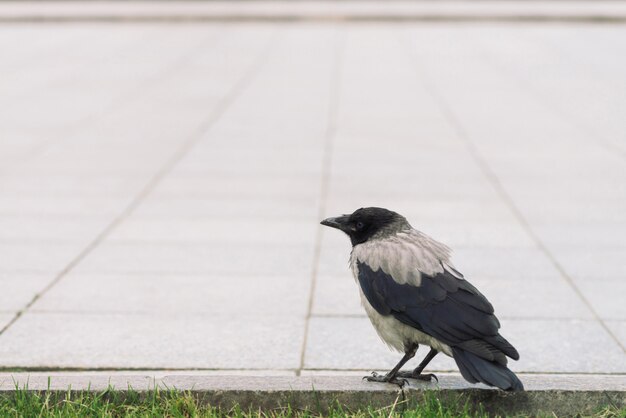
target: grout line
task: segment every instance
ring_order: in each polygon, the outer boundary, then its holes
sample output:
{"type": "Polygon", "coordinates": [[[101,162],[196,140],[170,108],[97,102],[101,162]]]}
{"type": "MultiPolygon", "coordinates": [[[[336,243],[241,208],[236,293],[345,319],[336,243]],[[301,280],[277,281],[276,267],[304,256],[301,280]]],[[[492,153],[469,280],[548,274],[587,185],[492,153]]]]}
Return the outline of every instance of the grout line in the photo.
{"type": "MultiPolygon", "coordinates": [[[[345,44],[345,33],[337,28],[335,35],[333,65],[331,70],[329,98],[328,121],[327,128],[325,134],[325,140],[322,164],[322,177],[320,185],[320,197],[318,211],[318,218],[321,222],[325,215],[331,175],[333,145],[333,141],[335,137],[337,124],[337,117],[339,106],[339,93],[341,74],[341,67],[345,44]]],[[[312,262],[311,279],[307,309],[305,320],[303,341],[302,344],[299,365],[296,371],[296,376],[300,376],[301,372],[304,367],[309,330],[309,326],[312,313],[317,284],[317,279],[321,249],[321,242],[323,234],[323,227],[318,225],[315,237],[315,245],[312,262]]]]}
{"type": "Polygon", "coordinates": [[[419,64],[411,42],[407,37],[406,42],[402,42],[407,47],[413,66],[420,75],[420,80],[439,108],[442,114],[454,130],[457,136],[465,145],[469,153],[499,196],[506,205],[530,238],[534,241],[538,248],[547,258],[591,312],[593,316],[621,349],[626,352],[626,348],[604,322],[585,296],[565,270],[535,232],[504,187],[499,179],[480,153],[449,104],[435,87],[431,77],[427,73],[419,64]]]}
{"type": "Polygon", "coordinates": [[[175,166],[207,133],[228,108],[249,84],[265,62],[272,48],[277,40],[277,31],[269,40],[258,56],[240,78],[207,117],[187,139],[183,142],[181,146],[154,176],[149,180],[145,186],[123,211],[116,217],[73,259],[69,263],[41,292],[37,293],[27,305],[15,314],[14,318],[0,330],[0,336],[8,329],[38,300],[60,281],[102,243],[111,232],[119,225],[135,210],[160,182],[163,178],[167,176],[175,166]]]}

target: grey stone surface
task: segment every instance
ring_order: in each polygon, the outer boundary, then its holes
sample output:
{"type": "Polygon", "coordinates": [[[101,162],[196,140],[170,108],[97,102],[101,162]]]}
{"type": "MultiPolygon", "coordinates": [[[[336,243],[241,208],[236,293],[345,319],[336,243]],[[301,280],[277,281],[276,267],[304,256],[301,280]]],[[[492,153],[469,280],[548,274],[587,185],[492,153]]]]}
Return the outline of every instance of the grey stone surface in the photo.
{"type": "MultiPolygon", "coordinates": [[[[589,373],[600,370],[604,373],[624,373],[626,364],[623,360],[623,350],[595,320],[530,320],[510,319],[502,321],[502,334],[520,351],[521,359],[517,362],[513,361],[509,364],[513,370],[523,372],[566,372],[589,373]],[[589,350],[589,341],[593,341],[594,350],[589,350]]],[[[365,364],[373,369],[384,369],[393,367],[402,355],[390,352],[376,334],[367,318],[324,318],[311,319],[305,368],[316,369],[363,370],[365,364]]],[[[432,360],[430,370],[441,371],[456,370],[456,365],[451,358],[441,355],[432,360]]],[[[417,358],[423,357],[426,352],[424,348],[418,353],[417,358]]]]}
{"type": "Polygon", "coordinates": [[[138,368],[181,368],[238,369],[245,368],[278,369],[297,368],[300,359],[299,350],[302,343],[303,319],[281,316],[259,315],[235,316],[231,314],[203,315],[144,314],[28,313],[2,334],[0,353],[4,367],[57,368],[109,368],[113,369],[138,368]]]}
{"type": "Polygon", "coordinates": [[[518,349],[521,357],[519,361],[510,363],[511,369],[515,371],[574,373],[591,373],[595,372],[623,374],[626,370],[626,363],[623,350],[618,344],[597,321],[587,320],[502,320],[502,334],[518,349]]]}
{"type": "MultiPolygon", "coordinates": [[[[0,323],[5,323],[56,278],[60,278],[31,308],[0,335],[0,368],[146,368],[207,369],[207,373],[270,374],[360,373],[392,367],[400,356],[383,346],[363,313],[347,263],[351,246],[344,235],[318,226],[320,218],[372,205],[396,208],[416,227],[454,247],[454,264],[490,298],[503,322],[502,333],[520,349],[522,360],[510,363],[518,372],[540,373],[605,373],[612,382],[624,375],[624,230],[626,222],[623,97],[623,27],[596,25],[455,25],[308,23],[288,25],[266,23],[159,24],[8,25],[0,31],[0,127],[0,323]]],[[[466,17],[478,10],[528,10],[579,15],[598,9],[622,15],[616,2],[530,4],[481,2],[451,5],[448,13],[466,17]]],[[[424,3],[365,4],[289,3],[291,11],[367,13],[440,10],[444,5],[424,3]]],[[[217,3],[156,4],[152,12],[259,10],[265,3],[217,3]]],[[[90,8],[146,14],[146,4],[67,4],[57,10],[48,5],[36,12],[83,13],[90,8]]],[[[0,17],[18,9],[34,13],[33,3],[2,3],[0,17]]],[[[441,372],[457,370],[453,361],[439,355],[432,368],[441,372]]]]}
{"type": "Polygon", "coordinates": [[[141,241],[173,243],[214,243],[227,245],[246,244],[313,244],[318,223],[314,216],[305,221],[275,220],[277,221],[238,219],[234,220],[224,219],[165,219],[153,220],[131,219],[126,222],[109,237],[110,241],[141,241]]]}
{"type": "Polygon", "coordinates": [[[15,312],[23,308],[42,290],[53,280],[54,275],[50,274],[16,273],[0,273],[0,312],[15,312]]]}
{"type": "MultiPolygon", "coordinates": [[[[198,275],[104,274],[71,274],[41,298],[33,307],[33,311],[55,312],[98,313],[214,315],[226,314],[234,316],[275,315],[286,315],[300,318],[306,314],[310,277],[306,271],[299,275],[287,276],[271,275],[267,276],[253,275],[228,275],[202,274],[198,275]],[[269,303],[273,300],[279,303],[269,303]]],[[[202,316],[197,321],[204,321],[202,316]]]]}
{"type": "Polygon", "coordinates": [[[124,243],[109,242],[101,245],[99,249],[78,266],[76,270],[82,273],[107,273],[154,274],[165,273],[188,274],[245,274],[270,275],[278,273],[282,275],[299,275],[308,270],[302,268],[310,263],[313,255],[313,245],[288,244],[214,243],[210,244],[194,243],[177,244],[144,242],[124,243]]]}
{"type": "Polygon", "coordinates": [[[606,321],[607,325],[611,331],[617,338],[619,340],[623,347],[626,347],[626,321],[606,321]]]}
{"type": "Polygon", "coordinates": [[[3,216],[0,220],[0,241],[37,241],[46,240],[60,242],[77,242],[84,245],[106,226],[110,220],[106,218],[100,219],[41,219],[37,217],[13,216],[3,216]]]}
{"type": "Polygon", "coordinates": [[[13,196],[2,194],[0,197],[0,214],[15,216],[15,215],[36,217],[40,219],[51,219],[69,217],[92,218],[101,218],[117,214],[120,208],[125,206],[129,203],[129,199],[122,199],[113,197],[93,196],[41,196],[39,195],[13,196]]]}
{"type": "Polygon", "coordinates": [[[312,310],[313,314],[320,315],[354,315],[363,316],[365,313],[361,305],[358,286],[353,278],[351,273],[346,271],[343,275],[332,276],[326,275],[318,275],[315,288],[314,303],[312,310]]]}
{"type": "Polygon", "coordinates": [[[311,197],[300,198],[289,196],[284,196],[280,198],[259,196],[253,197],[227,197],[223,196],[218,200],[211,196],[179,197],[175,199],[168,197],[159,197],[154,195],[147,198],[143,205],[136,212],[137,216],[147,219],[177,217],[182,217],[186,219],[213,219],[217,218],[234,219],[249,219],[257,217],[267,220],[309,220],[316,217],[318,210],[316,205],[311,204],[311,197]]]}
{"type": "Polygon", "coordinates": [[[511,318],[516,319],[525,318],[546,319],[550,318],[579,319],[593,319],[593,313],[565,280],[537,279],[530,277],[525,280],[514,282],[504,279],[484,279],[477,277],[471,279],[471,283],[475,285],[492,303],[499,318],[511,318]]]}
{"type": "Polygon", "coordinates": [[[4,254],[0,266],[0,270],[3,274],[24,273],[38,273],[51,274],[58,273],[63,270],[66,266],[83,248],[80,242],[68,243],[62,243],[47,241],[41,241],[19,242],[0,242],[0,253],[4,254]]]}
{"type": "Polygon", "coordinates": [[[471,282],[474,278],[486,279],[509,280],[513,283],[522,283],[530,277],[539,280],[556,280],[560,278],[559,272],[542,251],[536,248],[454,248],[452,258],[456,266],[471,282]]]}
{"type": "MultiPolygon", "coordinates": [[[[626,249],[626,238],[623,233],[626,228],[626,222],[586,222],[575,224],[570,223],[562,224],[556,223],[537,225],[534,228],[537,233],[546,244],[552,247],[566,247],[581,248],[590,250],[604,248],[622,248],[626,249]]],[[[617,194],[625,195],[626,191],[612,191],[617,194]]]]}
{"type": "Polygon", "coordinates": [[[592,306],[601,318],[608,320],[626,320],[626,304],[614,295],[622,295],[626,294],[626,280],[622,277],[617,277],[612,280],[595,280],[591,278],[584,280],[577,280],[576,285],[590,302],[592,306]]]}
{"type": "Polygon", "coordinates": [[[583,280],[608,280],[618,278],[623,278],[626,274],[626,261],[623,248],[616,248],[578,249],[555,248],[554,253],[557,259],[564,267],[567,273],[573,278],[583,280]]]}
{"type": "MultiPolygon", "coordinates": [[[[403,354],[391,351],[379,338],[367,317],[315,317],[310,320],[309,336],[307,342],[306,355],[304,368],[316,370],[348,370],[355,369],[362,370],[367,369],[383,371],[392,368],[399,361],[403,354]]],[[[454,361],[446,356],[436,356],[428,370],[443,371],[457,369],[454,361]]],[[[424,356],[429,350],[423,346],[418,352],[415,360],[411,361],[414,367],[419,363],[418,359],[424,356]]]]}
{"type": "Polygon", "coordinates": [[[0,328],[3,328],[13,319],[14,315],[9,313],[0,313],[0,328]]]}

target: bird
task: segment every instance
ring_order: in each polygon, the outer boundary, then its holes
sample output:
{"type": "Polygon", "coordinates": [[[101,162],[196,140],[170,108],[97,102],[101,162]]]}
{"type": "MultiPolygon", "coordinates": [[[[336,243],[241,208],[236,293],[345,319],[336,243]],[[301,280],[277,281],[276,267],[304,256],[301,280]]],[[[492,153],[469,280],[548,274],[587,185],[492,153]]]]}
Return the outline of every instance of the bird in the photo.
{"type": "Polygon", "coordinates": [[[452,265],[450,248],[412,227],[404,216],[385,208],[367,207],[356,210],[351,214],[328,218],[321,221],[322,225],[341,230],[349,236],[352,246],[349,264],[360,291],[361,302],[370,320],[381,339],[392,349],[405,354],[396,366],[385,375],[374,373],[363,378],[369,381],[394,383],[402,386],[411,378],[426,381],[438,380],[434,374],[423,374],[425,367],[440,352],[454,359],[464,379],[471,383],[481,383],[508,391],[524,391],[523,383],[507,366],[507,357],[518,361],[520,353],[499,333],[500,323],[495,315],[493,305],[452,265]],[[429,346],[430,350],[418,367],[411,371],[400,370],[415,355],[420,344],[429,346]]]}

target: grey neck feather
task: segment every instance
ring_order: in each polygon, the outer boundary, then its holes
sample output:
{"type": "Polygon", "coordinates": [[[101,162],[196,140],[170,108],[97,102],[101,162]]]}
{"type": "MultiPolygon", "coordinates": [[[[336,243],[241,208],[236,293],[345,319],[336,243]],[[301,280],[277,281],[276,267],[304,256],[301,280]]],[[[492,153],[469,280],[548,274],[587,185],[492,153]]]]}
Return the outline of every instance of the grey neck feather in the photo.
{"type": "Polygon", "coordinates": [[[406,218],[400,216],[392,222],[379,229],[370,239],[374,240],[379,239],[384,239],[394,235],[400,232],[405,231],[412,229],[406,218]]]}

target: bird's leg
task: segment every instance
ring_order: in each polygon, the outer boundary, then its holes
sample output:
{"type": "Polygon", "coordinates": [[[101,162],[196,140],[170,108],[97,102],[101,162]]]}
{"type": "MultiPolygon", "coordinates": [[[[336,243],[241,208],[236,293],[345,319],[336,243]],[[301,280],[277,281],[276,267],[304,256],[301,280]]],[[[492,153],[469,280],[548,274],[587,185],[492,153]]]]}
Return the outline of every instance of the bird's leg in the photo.
{"type": "Polygon", "coordinates": [[[401,387],[407,382],[403,379],[398,379],[396,376],[403,365],[408,361],[415,356],[418,347],[417,343],[407,349],[404,356],[394,368],[385,375],[380,375],[374,371],[371,376],[365,376],[364,379],[373,382],[378,382],[393,383],[397,384],[401,387]]]}
{"type": "Polygon", "coordinates": [[[438,381],[438,378],[433,374],[422,374],[422,372],[429,363],[438,353],[438,351],[432,348],[429,352],[418,366],[411,372],[401,372],[397,373],[398,377],[406,378],[410,378],[427,381],[434,379],[438,381]]]}

